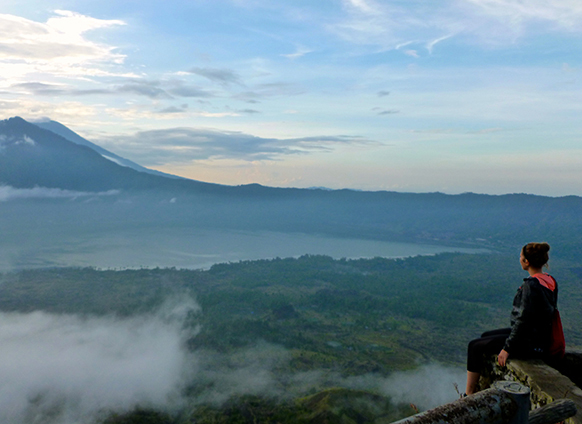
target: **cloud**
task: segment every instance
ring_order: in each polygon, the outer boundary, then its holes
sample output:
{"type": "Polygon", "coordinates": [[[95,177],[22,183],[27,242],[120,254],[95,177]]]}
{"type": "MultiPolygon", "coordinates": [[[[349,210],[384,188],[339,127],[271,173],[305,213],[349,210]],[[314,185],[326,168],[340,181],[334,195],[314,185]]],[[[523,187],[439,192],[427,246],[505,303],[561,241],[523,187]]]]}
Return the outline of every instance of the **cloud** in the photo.
{"type": "Polygon", "coordinates": [[[543,22],[548,22],[554,25],[558,29],[578,32],[582,30],[582,3],[576,0],[532,0],[525,2],[518,0],[465,0],[466,3],[476,6],[480,12],[490,16],[508,25],[515,25],[521,27],[530,23],[543,22]]]}
{"type": "Polygon", "coordinates": [[[243,114],[260,114],[261,112],[257,110],[251,109],[244,109],[236,111],[243,114]]]}
{"type": "Polygon", "coordinates": [[[194,98],[206,98],[215,97],[215,94],[208,90],[194,85],[187,84],[182,81],[173,81],[168,84],[167,92],[177,97],[194,98]]]}
{"type": "Polygon", "coordinates": [[[10,86],[11,92],[22,93],[27,93],[39,96],[75,96],[98,95],[111,95],[115,96],[121,93],[129,93],[147,97],[153,99],[171,99],[175,97],[183,97],[187,98],[194,97],[205,98],[214,97],[214,94],[205,89],[185,83],[184,81],[174,80],[171,81],[134,79],[120,85],[109,88],[93,89],[78,89],[66,84],[53,84],[38,82],[17,83],[10,86]]]}
{"type": "Polygon", "coordinates": [[[32,96],[23,95],[19,100],[9,101],[0,100],[0,108],[4,116],[22,116],[29,121],[39,118],[50,116],[51,119],[62,122],[79,122],[94,123],[94,119],[96,112],[96,106],[92,104],[86,104],[79,101],[69,101],[61,100],[57,103],[50,102],[50,97],[45,101],[33,99],[32,96]]]}
{"type": "Polygon", "coordinates": [[[237,75],[234,71],[226,69],[206,68],[194,67],[187,71],[189,72],[206,78],[213,82],[216,82],[222,85],[228,85],[232,84],[239,85],[244,85],[239,75],[237,75]]]}
{"type": "MultiPolygon", "coordinates": [[[[0,135],[0,153],[1,155],[4,148],[9,145],[13,146],[18,145],[24,145],[35,146],[36,142],[31,138],[26,135],[22,137],[12,137],[4,135],[0,135]]],[[[1,188],[4,186],[0,186],[0,190],[1,188]]]]}
{"type": "MultiPolygon", "coordinates": [[[[118,190],[112,190],[105,192],[101,192],[95,193],[72,191],[53,188],[38,187],[27,189],[16,188],[4,185],[0,187],[0,202],[7,201],[14,199],[41,198],[73,198],[95,196],[109,196],[116,195],[120,193],[118,190]]],[[[31,140],[24,140],[24,142],[28,142],[30,144],[35,142],[31,140]]],[[[2,144],[0,138],[0,147],[2,144]]]]}
{"type": "Polygon", "coordinates": [[[313,50],[306,48],[302,47],[298,47],[295,53],[287,54],[280,55],[289,59],[294,60],[304,56],[305,55],[312,52],[313,50]]]}
{"type": "Polygon", "coordinates": [[[361,12],[368,14],[373,14],[377,11],[372,7],[371,2],[364,0],[347,0],[346,3],[350,6],[360,11],[361,12]]]}
{"type": "Polygon", "coordinates": [[[426,47],[430,55],[431,54],[435,45],[453,36],[454,35],[450,34],[442,37],[440,37],[427,43],[426,47]]]}
{"type": "Polygon", "coordinates": [[[20,78],[29,73],[38,72],[56,75],[83,76],[109,73],[101,68],[104,64],[122,63],[125,56],[115,52],[115,47],[90,41],[84,36],[87,32],[126,24],[119,20],[102,20],[68,11],[55,11],[55,15],[43,23],[36,22],[17,16],[0,13],[0,62],[3,67],[3,73],[5,77],[20,78]]]}
{"type": "Polygon", "coordinates": [[[174,114],[187,112],[186,111],[188,107],[189,106],[184,104],[179,107],[173,106],[168,107],[160,110],[158,113],[163,114],[174,114]]]}
{"type": "Polygon", "coordinates": [[[444,366],[437,363],[430,363],[422,366],[414,370],[397,372],[385,378],[369,378],[372,376],[356,377],[349,381],[354,388],[367,386],[369,391],[374,385],[380,393],[391,398],[395,403],[413,403],[423,410],[429,409],[456,400],[458,396],[454,385],[463,386],[467,375],[462,369],[444,366]]]}
{"type": "Polygon", "coordinates": [[[180,390],[191,374],[193,362],[185,346],[185,340],[195,334],[196,329],[185,330],[184,323],[187,315],[199,311],[198,304],[183,297],[180,303],[170,300],[154,314],[121,319],[110,316],[102,317],[83,317],[75,315],[57,315],[38,311],[29,314],[11,313],[0,313],[1,324],[0,329],[0,422],[22,424],[33,422],[68,424],[93,421],[94,417],[112,411],[127,411],[138,405],[169,409],[181,400],[180,390]]]}
{"type": "Polygon", "coordinates": [[[472,43],[476,40],[483,44],[504,46],[529,33],[538,35],[541,29],[547,32],[582,32],[582,4],[577,0],[534,0],[526,2],[519,0],[449,0],[442,2],[409,1],[406,7],[395,2],[381,2],[370,0],[343,0],[344,14],[326,26],[328,30],[349,43],[377,48],[384,50],[399,49],[414,42],[423,43],[431,53],[435,44],[451,36],[442,37],[442,33],[463,36],[467,41],[472,43]]]}
{"type": "Polygon", "coordinates": [[[152,99],[169,99],[174,98],[159,86],[161,85],[159,81],[135,81],[130,83],[123,85],[117,88],[117,91],[124,93],[131,93],[141,95],[148,97],[152,99]]]}
{"type": "Polygon", "coordinates": [[[92,95],[99,94],[115,94],[114,90],[102,89],[91,89],[85,90],[70,88],[70,86],[59,84],[50,84],[38,82],[28,82],[26,83],[22,83],[14,84],[10,87],[18,91],[23,90],[28,93],[41,96],[61,96],[65,95],[74,96],[92,95]]]}
{"type": "Polygon", "coordinates": [[[273,83],[265,83],[254,86],[252,90],[236,94],[234,97],[246,101],[256,101],[256,99],[283,96],[292,96],[302,94],[306,91],[294,83],[277,82],[273,83]]]}
{"type": "Polygon", "coordinates": [[[466,377],[466,372],[461,368],[449,367],[436,363],[422,365],[415,370],[396,372],[386,377],[378,374],[368,374],[356,376],[344,377],[340,373],[327,370],[314,370],[298,372],[286,372],[291,355],[289,351],[279,346],[260,341],[257,345],[238,351],[231,355],[227,355],[204,351],[197,351],[198,368],[192,386],[202,388],[196,395],[196,403],[211,403],[220,405],[233,396],[256,395],[287,400],[332,387],[338,387],[375,392],[391,398],[394,403],[413,403],[423,410],[430,409],[455,400],[459,397],[454,385],[463,385],[466,377]]]}
{"type": "Polygon", "coordinates": [[[340,135],[283,139],[258,137],[240,132],[190,128],[173,128],[169,129],[145,131],[139,132],[131,136],[112,137],[100,140],[99,145],[110,146],[123,155],[147,165],[159,165],[174,162],[186,162],[195,160],[218,159],[236,159],[245,161],[268,160],[276,160],[283,156],[289,155],[306,154],[317,151],[332,151],[336,146],[345,145],[368,145],[377,143],[364,137],[340,135]]]}
{"type": "Polygon", "coordinates": [[[377,93],[378,97],[384,97],[390,95],[390,91],[386,91],[382,90],[384,91],[380,91],[377,93]]]}
{"type": "Polygon", "coordinates": [[[219,405],[225,402],[230,398],[235,396],[254,395],[269,397],[289,398],[295,390],[291,388],[285,389],[281,383],[286,380],[287,375],[280,371],[292,359],[289,351],[279,346],[260,341],[256,345],[240,350],[228,355],[210,351],[202,350],[197,351],[197,371],[190,385],[198,391],[195,395],[195,403],[208,403],[219,405]]]}

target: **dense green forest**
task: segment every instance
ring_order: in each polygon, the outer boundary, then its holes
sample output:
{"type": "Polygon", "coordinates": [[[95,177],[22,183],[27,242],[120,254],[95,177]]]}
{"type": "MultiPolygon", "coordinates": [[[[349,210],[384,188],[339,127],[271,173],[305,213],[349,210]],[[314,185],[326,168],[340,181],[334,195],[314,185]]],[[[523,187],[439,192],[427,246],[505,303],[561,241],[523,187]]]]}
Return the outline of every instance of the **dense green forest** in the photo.
{"type": "MultiPolygon", "coordinates": [[[[191,316],[185,324],[200,329],[188,342],[189,349],[227,354],[263,342],[280,346],[290,353],[290,359],[280,372],[327,370],[346,376],[356,376],[374,373],[386,375],[433,361],[441,363],[464,366],[466,342],[484,330],[508,325],[512,298],[525,273],[519,267],[517,255],[481,254],[448,254],[401,259],[384,259],[336,260],[323,256],[304,256],[297,259],[277,259],[214,265],[210,270],[150,269],[116,271],[87,268],[71,268],[22,271],[0,275],[0,310],[26,312],[40,310],[55,313],[132,316],[148,313],[158,308],[168,296],[191,296],[201,306],[201,312],[191,316]]],[[[262,416],[261,422],[323,422],[318,414],[335,409],[337,421],[330,418],[327,422],[374,422],[371,418],[355,417],[356,409],[340,412],[335,408],[324,408],[315,400],[298,399],[283,402],[258,397],[231,399],[224,406],[199,405],[177,416],[160,411],[137,410],[125,415],[111,415],[106,423],[169,422],[253,422],[248,416],[262,416]],[[338,416],[352,417],[348,420],[340,421],[338,416]]],[[[560,305],[569,346],[582,346],[581,313],[579,306],[582,302],[582,266],[563,260],[551,262],[551,271],[560,284],[560,305]]],[[[401,405],[392,405],[391,420],[414,412],[401,405]]],[[[331,398],[346,396],[341,392],[321,392],[327,406],[331,398]]]]}

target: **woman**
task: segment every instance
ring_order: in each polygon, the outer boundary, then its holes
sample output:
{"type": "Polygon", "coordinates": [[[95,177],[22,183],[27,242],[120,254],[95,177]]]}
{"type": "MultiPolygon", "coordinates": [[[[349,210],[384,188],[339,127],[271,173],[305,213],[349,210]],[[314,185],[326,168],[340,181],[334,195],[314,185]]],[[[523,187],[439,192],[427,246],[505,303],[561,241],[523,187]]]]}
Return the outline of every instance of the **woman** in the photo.
{"type": "Polygon", "coordinates": [[[475,393],[477,389],[481,371],[483,367],[484,355],[498,353],[497,359],[500,366],[505,367],[508,357],[522,358],[543,358],[547,356],[551,340],[551,329],[552,319],[557,303],[558,288],[555,280],[549,275],[542,272],[542,268],[547,265],[549,258],[548,254],[550,247],[548,243],[528,243],[521,249],[520,262],[522,269],[528,272],[529,276],[518,290],[513,302],[513,309],[511,315],[511,327],[483,333],[481,337],[470,342],[468,347],[466,396],[475,393]]]}

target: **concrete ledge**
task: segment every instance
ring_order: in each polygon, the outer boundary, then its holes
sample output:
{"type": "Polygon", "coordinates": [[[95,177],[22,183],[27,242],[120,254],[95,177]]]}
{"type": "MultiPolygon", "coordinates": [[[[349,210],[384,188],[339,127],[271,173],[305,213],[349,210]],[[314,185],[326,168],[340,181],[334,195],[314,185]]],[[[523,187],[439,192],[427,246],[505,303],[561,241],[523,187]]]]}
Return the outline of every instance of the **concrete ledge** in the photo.
{"type": "MultiPolygon", "coordinates": [[[[499,367],[495,358],[487,362],[487,369],[483,372],[480,384],[482,389],[488,388],[493,382],[501,380],[517,381],[530,388],[532,409],[539,408],[559,399],[571,399],[579,410],[575,416],[566,420],[566,424],[582,424],[582,390],[569,378],[540,360],[509,360],[505,368],[499,367]]],[[[582,371],[576,367],[571,368],[567,364],[574,365],[578,359],[582,360],[582,356],[577,356],[576,352],[573,352],[575,360],[569,360],[561,363],[558,368],[568,369],[578,372],[582,371]]]]}

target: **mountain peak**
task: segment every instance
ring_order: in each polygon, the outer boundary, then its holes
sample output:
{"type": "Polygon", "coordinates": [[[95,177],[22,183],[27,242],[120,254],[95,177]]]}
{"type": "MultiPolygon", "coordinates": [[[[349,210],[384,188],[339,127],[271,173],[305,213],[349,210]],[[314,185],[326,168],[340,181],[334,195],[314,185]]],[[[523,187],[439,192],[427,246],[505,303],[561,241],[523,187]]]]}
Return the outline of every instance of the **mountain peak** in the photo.
{"type": "Polygon", "coordinates": [[[50,131],[74,143],[91,148],[105,158],[112,161],[118,165],[127,167],[137,171],[170,178],[180,179],[181,177],[149,169],[138,164],[132,161],[122,157],[95,144],[82,137],[64,125],[56,121],[48,119],[46,119],[34,123],[39,127],[50,131]]]}
{"type": "Polygon", "coordinates": [[[212,190],[217,185],[189,180],[149,170],[116,155],[84,139],[63,125],[55,121],[47,121],[33,124],[20,117],[14,117],[0,122],[0,185],[7,185],[17,188],[45,187],[88,192],[116,190],[159,190],[180,191],[203,188],[212,190]]]}

